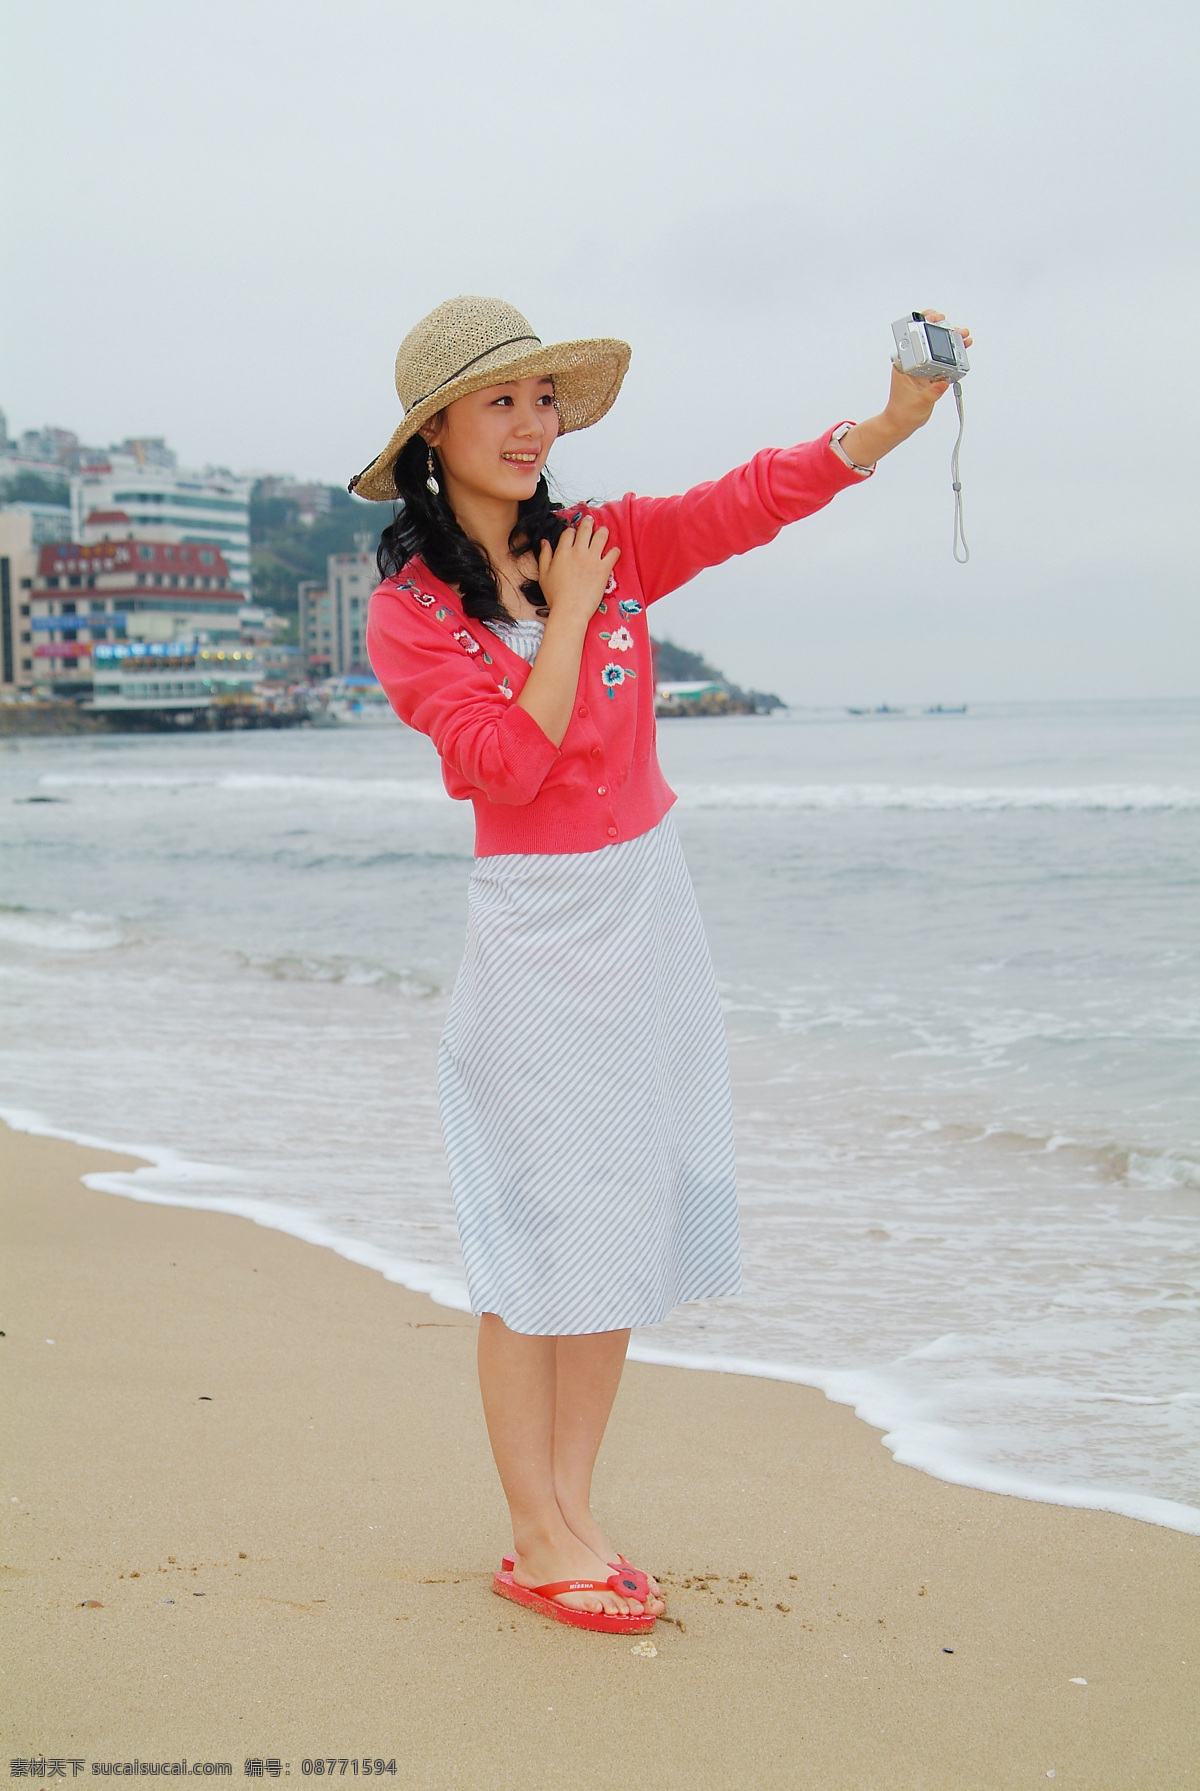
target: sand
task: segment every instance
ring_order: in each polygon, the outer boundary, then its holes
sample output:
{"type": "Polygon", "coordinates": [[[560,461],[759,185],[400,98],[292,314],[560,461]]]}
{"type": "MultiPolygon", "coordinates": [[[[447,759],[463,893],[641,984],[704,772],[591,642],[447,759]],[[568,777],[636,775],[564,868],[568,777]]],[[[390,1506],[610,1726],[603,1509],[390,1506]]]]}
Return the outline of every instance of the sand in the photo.
{"type": "Polygon", "coordinates": [[[652,1656],[625,1639],[576,1633],[500,1602],[488,1584],[508,1539],[473,1382],[474,1323],[326,1251],[228,1216],[149,1205],[82,1188],[80,1174],[133,1162],[59,1142],[0,1131],[7,1286],[0,1344],[6,1364],[3,1724],[7,1757],[99,1761],[229,1762],[240,1782],[248,1759],[279,1759],[282,1776],[305,1777],[304,1761],[396,1761],[384,1786],[535,1791],[651,1784],[673,1791],[765,1787],[967,1788],[1045,1785],[1173,1791],[1200,1784],[1200,1548],[1194,1538],[1138,1522],[955,1488],[895,1464],[873,1430],[811,1390],[748,1378],[630,1365],[598,1471],[598,1504],[623,1552],[664,1579],[673,1623],[658,1623],[652,1656]]]}

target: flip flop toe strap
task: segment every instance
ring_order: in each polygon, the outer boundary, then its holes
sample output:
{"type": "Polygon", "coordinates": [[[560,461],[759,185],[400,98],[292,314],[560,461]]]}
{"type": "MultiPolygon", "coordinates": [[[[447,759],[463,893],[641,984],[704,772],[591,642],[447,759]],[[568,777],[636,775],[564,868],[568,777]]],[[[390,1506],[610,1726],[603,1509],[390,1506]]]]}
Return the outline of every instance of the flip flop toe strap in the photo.
{"type": "Polygon", "coordinates": [[[625,1568],[614,1573],[604,1582],[588,1579],[583,1579],[548,1583],[532,1589],[534,1596],[553,1599],[562,1594],[585,1591],[603,1592],[611,1590],[619,1595],[644,1601],[649,1593],[645,1575],[635,1570],[625,1568]]]}

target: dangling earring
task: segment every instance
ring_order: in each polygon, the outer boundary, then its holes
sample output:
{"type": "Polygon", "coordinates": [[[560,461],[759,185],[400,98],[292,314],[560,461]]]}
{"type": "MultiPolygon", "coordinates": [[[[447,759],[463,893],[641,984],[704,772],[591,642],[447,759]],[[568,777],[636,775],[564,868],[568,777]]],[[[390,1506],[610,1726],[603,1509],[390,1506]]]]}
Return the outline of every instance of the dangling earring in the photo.
{"type": "Polygon", "coordinates": [[[427,461],[428,475],[426,481],[426,489],[435,496],[440,493],[440,485],[436,476],[436,464],[433,449],[431,445],[427,449],[427,461]]]}

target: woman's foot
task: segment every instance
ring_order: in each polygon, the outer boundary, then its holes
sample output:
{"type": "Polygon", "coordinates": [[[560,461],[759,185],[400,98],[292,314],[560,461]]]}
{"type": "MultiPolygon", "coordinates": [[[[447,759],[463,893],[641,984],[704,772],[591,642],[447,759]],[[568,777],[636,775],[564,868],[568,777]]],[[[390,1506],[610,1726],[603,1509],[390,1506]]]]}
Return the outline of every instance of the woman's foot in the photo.
{"type": "MultiPolygon", "coordinates": [[[[614,1550],[590,1511],[564,1513],[564,1521],[569,1529],[579,1540],[608,1565],[610,1572],[623,1563],[623,1558],[614,1550]]],[[[644,1607],[648,1615],[659,1617],[665,1610],[665,1600],[653,1576],[647,1575],[650,1597],[644,1607]]]]}
{"type": "MultiPolygon", "coordinates": [[[[528,1540],[524,1549],[516,1548],[513,1576],[517,1583],[531,1590],[565,1580],[593,1580],[604,1584],[615,1571],[611,1565],[565,1527],[557,1536],[528,1540]]],[[[607,1587],[603,1589],[557,1594],[553,1601],[567,1608],[585,1612],[632,1616],[644,1614],[657,1615],[653,1598],[645,1607],[638,1599],[622,1597],[607,1587]]]]}

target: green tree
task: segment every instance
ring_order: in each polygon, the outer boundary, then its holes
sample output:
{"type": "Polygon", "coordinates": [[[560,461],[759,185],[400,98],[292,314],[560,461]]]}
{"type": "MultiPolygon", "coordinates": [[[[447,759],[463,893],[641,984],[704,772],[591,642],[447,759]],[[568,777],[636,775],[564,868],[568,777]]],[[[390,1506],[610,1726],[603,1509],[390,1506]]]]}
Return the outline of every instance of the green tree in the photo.
{"type": "Polygon", "coordinates": [[[283,615],[295,615],[298,609],[297,586],[301,581],[324,581],[329,554],[355,552],[363,540],[373,551],[381,529],[391,520],[390,508],[355,498],[340,488],[330,487],[330,509],[309,523],[301,522],[296,506],[279,497],[263,498],[252,492],[250,511],[252,564],[255,598],[283,615]]]}
{"type": "Polygon", "coordinates": [[[0,470],[0,501],[7,503],[18,502],[67,507],[70,500],[69,485],[64,481],[56,481],[29,470],[18,470],[10,474],[0,470]]]}

